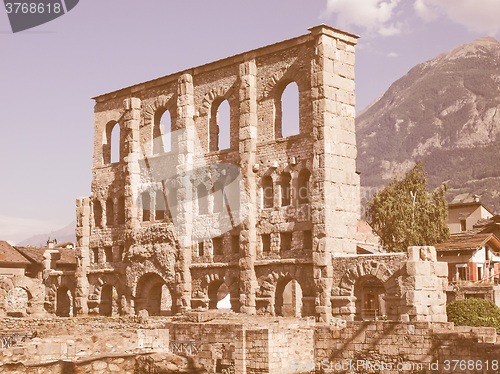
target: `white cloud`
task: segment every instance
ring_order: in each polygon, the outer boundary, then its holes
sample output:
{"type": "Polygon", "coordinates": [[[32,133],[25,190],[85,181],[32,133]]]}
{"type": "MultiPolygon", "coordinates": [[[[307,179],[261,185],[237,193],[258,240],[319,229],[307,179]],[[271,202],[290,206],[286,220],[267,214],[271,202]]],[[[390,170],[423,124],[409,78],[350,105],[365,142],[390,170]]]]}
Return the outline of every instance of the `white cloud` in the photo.
{"type": "Polygon", "coordinates": [[[500,24],[499,20],[500,12],[500,0],[415,0],[414,9],[421,18],[427,21],[431,21],[435,20],[440,16],[445,17],[454,22],[462,25],[466,27],[471,31],[483,34],[496,35],[500,30],[500,24]]]}
{"type": "Polygon", "coordinates": [[[358,26],[364,29],[369,33],[385,36],[398,35],[401,31],[401,25],[393,20],[395,9],[401,0],[327,0],[326,16],[334,14],[337,16],[337,28],[346,29],[351,25],[358,26]]]}
{"type": "Polygon", "coordinates": [[[387,54],[387,58],[388,57],[392,58],[399,57],[399,54],[395,52],[391,52],[387,54]]]}
{"type": "Polygon", "coordinates": [[[3,240],[16,243],[34,235],[53,231],[62,227],[61,223],[54,222],[50,222],[43,220],[38,220],[25,218],[9,217],[0,215],[0,240],[3,240]]]}

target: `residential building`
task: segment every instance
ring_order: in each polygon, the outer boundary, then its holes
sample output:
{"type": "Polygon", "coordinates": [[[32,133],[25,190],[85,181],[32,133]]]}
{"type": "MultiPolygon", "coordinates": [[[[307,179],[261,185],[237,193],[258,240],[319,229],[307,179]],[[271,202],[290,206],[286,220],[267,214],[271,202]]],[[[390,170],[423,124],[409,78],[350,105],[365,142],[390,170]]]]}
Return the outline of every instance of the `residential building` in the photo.
{"type": "Polygon", "coordinates": [[[488,219],[494,216],[493,212],[481,202],[478,195],[475,195],[471,198],[467,198],[462,200],[458,199],[454,200],[452,203],[448,204],[448,225],[451,234],[465,232],[472,229],[475,224],[480,220],[484,219],[488,219]]]}

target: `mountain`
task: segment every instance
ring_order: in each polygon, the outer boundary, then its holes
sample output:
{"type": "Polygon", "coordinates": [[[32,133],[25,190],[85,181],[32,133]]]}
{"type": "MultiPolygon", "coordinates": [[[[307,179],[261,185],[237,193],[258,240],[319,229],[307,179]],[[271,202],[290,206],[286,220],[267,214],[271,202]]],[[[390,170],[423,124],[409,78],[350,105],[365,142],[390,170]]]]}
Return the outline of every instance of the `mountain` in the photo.
{"type": "Polygon", "coordinates": [[[361,174],[361,184],[364,189],[385,185],[394,175],[402,173],[413,166],[416,160],[424,160],[431,188],[447,182],[450,188],[448,196],[451,201],[456,195],[477,194],[485,204],[500,213],[500,43],[490,36],[460,46],[414,67],[404,76],[392,84],[382,96],[357,116],[356,123],[358,151],[357,167],[361,174]]]}
{"type": "Polygon", "coordinates": [[[66,226],[58,230],[48,233],[44,234],[36,235],[17,243],[16,246],[25,246],[29,245],[38,246],[45,246],[48,239],[57,239],[58,243],[69,242],[76,243],[75,227],[76,229],[76,220],[66,226]]]}

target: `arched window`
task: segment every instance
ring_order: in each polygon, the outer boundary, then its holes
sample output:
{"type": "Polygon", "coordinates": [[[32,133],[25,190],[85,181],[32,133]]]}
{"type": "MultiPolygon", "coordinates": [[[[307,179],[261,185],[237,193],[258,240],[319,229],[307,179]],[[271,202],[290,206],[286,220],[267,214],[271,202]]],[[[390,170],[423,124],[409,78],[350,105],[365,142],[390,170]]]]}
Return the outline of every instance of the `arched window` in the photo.
{"type": "Polygon", "coordinates": [[[120,125],[116,124],[113,129],[111,135],[111,163],[113,163],[121,161],[120,142],[120,125]]]}
{"type": "Polygon", "coordinates": [[[200,214],[207,214],[209,213],[208,204],[208,192],[204,184],[199,184],[197,187],[197,192],[198,212],[200,214]]]}
{"type": "Polygon", "coordinates": [[[99,200],[95,200],[93,205],[94,219],[94,225],[96,228],[100,228],[102,223],[102,208],[100,203],[99,200]]]}
{"type": "Polygon", "coordinates": [[[166,216],[171,219],[172,217],[172,212],[176,213],[177,199],[177,190],[173,188],[169,188],[167,191],[166,196],[167,197],[166,204],[166,216]]]}
{"type": "Polygon", "coordinates": [[[125,223],[125,198],[122,196],[118,198],[117,215],[117,222],[119,225],[125,223]]]}
{"type": "Polygon", "coordinates": [[[114,224],[114,204],[112,198],[108,198],[106,202],[106,223],[107,227],[112,227],[114,224]]]}
{"type": "Polygon", "coordinates": [[[167,108],[163,111],[159,111],[155,117],[155,122],[153,130],[153,154],[159,154],[165,152],[170,152],[172,149],[171,133],[172,129],[172,118],[171,113],[167,108]]]}
{"type": "Polygon", "coordinates": [[[299,204],[305,203],[309,203],[310,189],[310,173],[306,168],[299,173],[298,180],[298,200],[299,204]]]}
{"type": "Polygon", "coordinates": [[[121,146],[120,125],[115,121],[111,121],[106,125],[105,132],[105,142],[103,145],[103,161],[105,164],[119,162],[121,159],[121,146]]]}
{"type": "Polygon", "coordinates": [[[156,191],[155,200],[155,219],[158,220],[163,220],[165,217],[165,209],[166,211],[165,200],[164,195],[162,190],[158,190],[156,191]]]}
{"type": "Polygon", "coordinates": [[[285,88],[281,95],[280,100],[276,102],[276,136],[277,138],[290,136],[300,134],[299,119],[299,92],[297,84],[294,82],[290,82],[285,88]]]}
{"type": "Polygon", "coordinates": [[[223,212],[227,203],[226,201],[226,197],[224,191],[224,187],[222,183],[218,182],[214,183],[214,213],[216,213],[223,212]]]}
{"type": "Polygon", "coordinates": [[[151,217],[150,218],[151,206],[151,200],[150,196],[149,191],[146,191],[142,193],[141,198],[143,215],[142,218],[143,221],[150,221],[151,217]]]}
{"type": "Polygon", "coordinates": [[[230,118],[230,108],[229,103],[226,99],[218,105],[213,105],[212,113],[210,121],[209,147],[209,151],[212,152],[226,149],[230,148],[231,143],[230,118]]]}
{"type": "Polygon", "coordinates": [[[281,175],[280,185],[281,189],[281,205],[284,206],[289,206],[291,201],[291,177],[290,173],[284,171],[281,175]]]}
{"type": "Polygon", "coordinates": [[[272,208],[274,204],[274,196],[273,181],[271,176],[264,176],[262,179],[262,192],[263,204],[263,208],[272,208]]]}

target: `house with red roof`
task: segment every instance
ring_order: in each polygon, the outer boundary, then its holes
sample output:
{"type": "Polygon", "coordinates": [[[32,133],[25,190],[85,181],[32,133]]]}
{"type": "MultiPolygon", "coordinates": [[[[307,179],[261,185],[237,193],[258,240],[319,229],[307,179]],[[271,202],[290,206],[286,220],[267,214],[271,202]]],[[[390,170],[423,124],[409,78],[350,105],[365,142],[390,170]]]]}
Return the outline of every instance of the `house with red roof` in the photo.
{"type": "Polygon", "coordinates": [[[31,263],[21,254],[12,246],[6,241],[0,241],[0,275],[25,275],[26,269],[31,263]]]}

